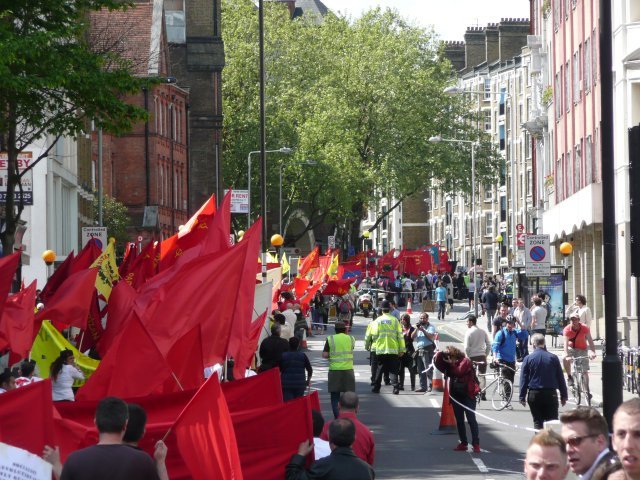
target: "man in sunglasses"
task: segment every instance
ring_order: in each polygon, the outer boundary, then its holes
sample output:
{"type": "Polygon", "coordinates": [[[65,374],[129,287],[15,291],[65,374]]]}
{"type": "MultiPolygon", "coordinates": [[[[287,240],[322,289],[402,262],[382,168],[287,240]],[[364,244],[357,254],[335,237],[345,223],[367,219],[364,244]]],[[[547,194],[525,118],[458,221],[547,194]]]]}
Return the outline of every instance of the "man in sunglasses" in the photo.
{"type": "Polygon", "coordinates": [[[608,462],[614,454],[608,448],[608,427],[605,419],[597,410],[591,407],[580,407],[564,413],[559,417],[562,425],[561,434],[567,446],[567,451],[570,469],[583,480],[590,480],[595,470],[598,466],[608,462]]]}

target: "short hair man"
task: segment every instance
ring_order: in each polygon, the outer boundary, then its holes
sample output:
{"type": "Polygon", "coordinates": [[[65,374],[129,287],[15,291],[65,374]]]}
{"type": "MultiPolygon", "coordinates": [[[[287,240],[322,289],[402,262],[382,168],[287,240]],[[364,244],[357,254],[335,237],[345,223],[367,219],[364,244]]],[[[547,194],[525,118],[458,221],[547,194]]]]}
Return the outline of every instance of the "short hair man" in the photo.
{"type": "Polygon", "coordinates": [[[356,456],[351,447],[356,437],[356,429],[354,424],[349,418],[338,418],[331,422],[329,429],[329,440],[331,451],[330,455],[315,462],[309,470],[307,476],[304,470],[305,457],[313,451],[313,444],[306,440],[300,444],[297,454],[293,455],[292,459],[286,467],[286,479],[316,478],[347,478],[351,480],[372,480],[376,477],[373,468],[364,461],[356,456]]]}
{"type": "Polygon", "coordinates": [[[569,468],[567,461],[567,454],[564,440],[559,434],[551,430],[542,430],[534,436],[530,442],[526,452],[525,464],[524,469],[527,480],[563,480],[567,475],[569,468]]]}
{"type": "MultiPolygon", "coordinates": [[[[352,447],[355,454],[364,461],[373,466],[375,454],[375,442],[373,434],[367,426],[357,419],[357,415],[359,408],[359,397],[354,391],[349,391],[344,393],[340,396],[339,405],[339,414],[338,418],[348,418],[354,423],[356,430],[356,437],[352,447]]],[[[325,424],[321,435],[321,439],[328,440],[329,436],[328,432],[331,424],[325,424]]]]}
{"type": "Polygon", "coordinates": [[[581,480],[590,480],[595,469],[600,465],[607,462],[614,454],[608,450],[608,427],[605,419],[597,410],[591,407],[579,407],[560,415],[560,422],[562,423],[561,434],[567,445],[567,451],[570,469],[577,475],[581,475],[581,480]]]}
{"type": "MultiPolygon", "coordinates": [[[[136,449],[140,450],[138,446],[146,431],[147,416],[145,410],[139,405],[132,403],[128,405],[128,411],[129,417],[123,439],[124,444],[136,449]]],[[[158,474],[160,480],[170,480],[166,466],[167,447],[163,440],[159,440],[155,446],[153,457],[155,461],[158,474]]]]}
{"type": "Polygon", "coordinates": [[[328,384],[328,390],[330,394],[333,413],[336,419],[339,414],[339,405],[340,393],[348,391],[355,391],[355,375],[353,363],[353,352],[355,348],[355,337],[346,334],[347,329],[345,323],[338,321],[335,325],[335,330],[336,334],[327,337],[323,350],[322,357],[329,360],[328,384]]]}
{"type": "Polygon", "coordinates": [[[125,480],[129,479],[150,480],[160,480],[153,461],[149,455],[122,443],[128,420],[128,406],[123,400],[113,397],[106,397],[100,401],[96,410],[95,423],[99,433],[99,444],[73,452],[69,455],[62,470],[61,480],[125,480]]]}
{"type": "Polygon", "coordinates": [[[613,418],[613,430],[612,445],[619,458],[627,480],[636,480],[640,479],[640,398],[634,398],[621,404],[616,411],[613,418]]]}
{"type": "MultiPolygon", "coordinates": [[[[479,378],[480,388],[484,389],[486,383],[487,357],[491,350],[491,342],[487,332],[477,327],[477,317],[471,313],[467,318],[467,325],[468,329],[465,334],[464,341],[464,351],[471,361],[477,363],[480,375],[479,378]]],[[[486,400],[485,394],[482,392],[482,400],[486,400]]]]}
{"type": "Polygon", "coordinates": [[[260,372],[262,372],[279,366],[283,353],[289,351],[289,345],[288,341],[281,337],[281,333],[282,325],[276,321],[271,328],[271,335],[263,340],[259,349],[259,354],[261,359],[260,372]]]}
{"type": "Polygon", "coordinates": [[[544,335],[537,333],[532,336],[532,343],[534,347],[534,352],[526,357],[521,365],[520,384],[520,403],[524,406],[528,400],[534,423],[534,428],[541,429],[545,421],[558,419],[558,389],[560,393],[560,401],[564,407],[568,397],[567,389],[559,358],[546,350],[544,335]]]}
{"type": "Polygon", "coordinates": [[[10,369],[6,368],[0,375],[0,394],[4,393],[8,391],[16,388],[15,378],[10,369]]]}

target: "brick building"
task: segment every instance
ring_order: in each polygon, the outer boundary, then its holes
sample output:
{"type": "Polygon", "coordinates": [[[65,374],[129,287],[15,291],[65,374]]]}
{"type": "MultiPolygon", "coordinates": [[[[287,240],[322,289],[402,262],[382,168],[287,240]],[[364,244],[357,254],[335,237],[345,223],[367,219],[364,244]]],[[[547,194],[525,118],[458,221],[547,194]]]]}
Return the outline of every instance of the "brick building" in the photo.
{"type": "MultiPolygon", "coordinates": [[[[142,235],[145,240],[159,240],[173,235],[188,218],[188,116],[187,112],[188,92],[176,85],[170,76],[165,26],[163,19],[163,2],[155,0],[138,0],[134,7],[124,12],[114,12],[102,11],[92,15],[92,33],[95,41],[117,41],[123,50],[119,53],[131,60],[137,75],[163,78],[167,81],[128,98],[129,102],[147,110],[149,114],[147,122],[137,123],[131,132],[119,137],[104,134],[102,141],[102,169],[104,193],[117,199],[128,207],[131,223],[129,229],[131,241],[142,235]]],[[[98,168],[98,148],[97,133],[93,132],[93,157],[96,173],[98,168]]]]}

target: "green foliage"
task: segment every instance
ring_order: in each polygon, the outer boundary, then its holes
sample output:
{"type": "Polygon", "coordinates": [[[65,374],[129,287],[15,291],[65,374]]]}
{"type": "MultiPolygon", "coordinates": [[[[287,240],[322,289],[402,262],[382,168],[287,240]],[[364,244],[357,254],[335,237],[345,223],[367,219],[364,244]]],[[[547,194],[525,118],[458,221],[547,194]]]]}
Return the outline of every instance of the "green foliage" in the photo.
{"type": "MultiPolygon", "coordinates": [[[[116,248],[121,251],[129,240],[127,232],[127,227],[131,222],[127,207],[122,203],[116,199],[109,196],[105,195],[103,199],[103,224],[107,229],[108,237],[114,237],[116,240],[116,248]]],[[[99,221],[99,209],[97,193],[95,193],[92,207],[92,216],[97,225],[99,221]]]]}
{"type": "MultiPolygon", "coordinates": [[[[477,131],[468,121],[469,109],[465,99],[447,96],[443,92],[454,74],[432,32],[411,25],[392,10],[371,10],[355,22],[329,14],[320,23],[314,18],[290,19],[287,9],[281,4],[265,2],[265,45],[267,150],[286,146],[294,148],[294,155],[268,154],[268,197],[278,199],[278,166],[283,165],[283,193],[286,219],[296,206],[303,205],[309,217],[309,228],[320,222],[334,222],[345,226],[360,219],[364,208],[382,196],[405,197],[437,183],[444,190],[470,190],[470,177],[459,172],[470,172],[470,153],[458,145],[435,145],[428,142],[429,137],[440,134],[446,137],[477,140],[477,131]],[[299,166],[308,159],[316,161],[316,166],[299,166]]],[[[223,17],[226,64],[223,74],[223,101],[225,108],[224,179],[236,188],[246,188],[247,152],[259,150],[258,71],[258,36],[257,13],[251,0],[223,0],[223,17]]],[[[252,167],[252,208],[257,212],[259,168],[252,167]]]]}
{"type": "Polygon", "coordinates": [[[543,105],[548,105],[552,102],[553,98],[553,90],[551,86],[547,86],[543,91],[541,100],[543,105]]]}
{"type": "MultiPolygon", "coordinates": [[[[113,51],[98,51],[89,43],[88,24],[88,13],[93,10],[126,8],[129,3],[116,0],[10,0],[0,0],[0,121],[0,149],[8,152],[8,175],[6,212],[6,228],[0,236],[6,251],[11,251],[16,222],[20,217],[23,206],[14,202],[14,191],[19,182],[19,174],[16,163],[17,154],[35,141],[47,136],[55,138],[64,135],[75,136],[82,132],[87,118],[93,119],[106,130],[117,134],[129,130],[136,121],[145,117],[144,111],[123,101],[125,94],[137,92],[151,81],[131,75],[130,64],[113,51]]],[[[46,150],[40,158],[35,159],[34,164],[47,155],[46,150]]]]}

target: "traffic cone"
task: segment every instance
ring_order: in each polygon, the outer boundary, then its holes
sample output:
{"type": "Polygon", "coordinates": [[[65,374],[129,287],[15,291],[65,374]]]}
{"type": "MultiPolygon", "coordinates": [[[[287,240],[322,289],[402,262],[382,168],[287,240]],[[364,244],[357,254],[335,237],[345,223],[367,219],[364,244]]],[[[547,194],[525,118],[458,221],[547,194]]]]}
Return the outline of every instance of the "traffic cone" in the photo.
{"type": "Polygon", "coordinates": [[[455,417],[449,395],[448,382],[446,382],[445,385],[441,411],[440,421],[438,429],[431,432],[432,435],[441,435],[454,434],[457,430],[455,417]]]}
{"type": "Polygon", "coordinates": [[[436,391],[440,391],[440,392],[444,391],[444,387],[443,376],[441,372],[436,368],[434,368],[434,371],[432,381],[432,389],[436,391]]]}
{"type": "Polygon", "coordinates": [[[407,302],[407,306],[406,313],[408,314],[412,314],[412,303],[410,297],[407,302]]]}

